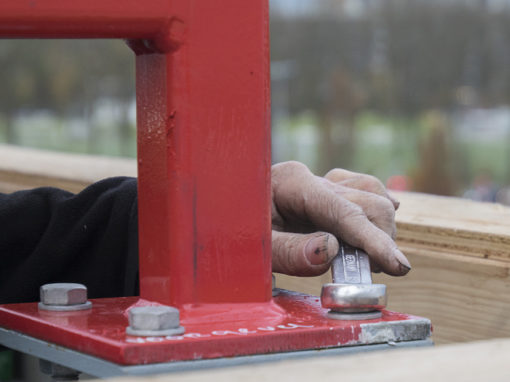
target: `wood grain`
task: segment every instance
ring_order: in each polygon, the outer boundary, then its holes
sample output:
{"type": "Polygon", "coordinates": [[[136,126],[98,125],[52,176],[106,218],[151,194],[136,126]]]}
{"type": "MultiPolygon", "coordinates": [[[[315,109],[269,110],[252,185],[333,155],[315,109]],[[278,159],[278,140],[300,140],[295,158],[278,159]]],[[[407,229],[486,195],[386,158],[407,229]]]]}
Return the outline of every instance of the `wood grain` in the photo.
{"type": "MultiPolygon", "coordinates": [[[[510,208],[495,204],[479,203],[461,199],[409,193],[398,193],[401,205],[396,217],[398,228],[397,242],[413,264],[413,270],[405,278],[394,278],[377,274],[373,280],[388,285],[389,309],[423,316],[431,319],[434,326],[434,340],[438,343],[444,343],[501,337],[510,335],[510,281],[509,277],[510,261],[510,208]]],[[[121,175],[136,176],[136,160],[61,153],[0,145],[0,193],[41,186],[54,186],[77,192],[91,183],[107,177],[121,175]]],[[[321,285],[331,280],[329,274],[314,278],[299,278],[281,275],[277,275],[277,286],[320,296],[321,285]]]]}
{"type": "Polygon", "coordinates": [[[121,377],[110,380],[117,382],[145,381],[162,382],[177,381],[181,382],[210,381],[217,382],[241,381],[245,382],[276,381],[282,382],[341,381],[364,382],[370,380],[381,382],[402,382],[459,381],[468,382],[491,381],[510,381],[510,369],[508,362],[510,351],[510,339],[497,340],[421,348],[412,348],[328,357],[321,357],[220,369],[207,370],[148,377],[121,377]]]}
{"type": "Polygon", "coordinates": [[[106,157],[64,153],[25,148],[7,145],[0,145],[0,192],[7,193],[23,189],[27,189],[44,186],[52,186],[68,190],[72,192],[78,192],[88,185],[105,178],[115,176],[136,176],[136,160],[132,159],[106,157]]]}
{"type": "Polygon", "coordinates": [[[510,207],[497,204],[476,202],[465,199],[435,196],[413,193],[396,193],[397,198],[402,202],[396,216],[398,232],[398,241],[400,245],[415,248],[429,249],[438,252],[510,261],[510,207]]]}
{"type": "MultiPolygon", "coordinates": [[[[388,309],[430,318],[434,327],[433,339],[439,344],[505,337],[510,336],[510,215],[510,208],[501,205],[475,202],[467,200],[419,194],[402,193],[397,196],[402,203],[396,217],[398,228],[397,243],[410,260],[413,269],[406,277],[396,278],[383,275],[374,275],[374,282],[387,284],[389,298],[388,309]]],[[[330,274],[312,278],[300,278],[277,275],[277,286],[319,296],[322,284],[331,281],[330,274]]]]}
{"type": "MultiPolygon", "coordinates": [[[[374,282],[386,284],[389,298],[388,309],[429,318],[433,325],[433,340],[439,344],[480,340],[510,336],[510,286],[509,263],[487,259],[481,259],[456,255],[447,255],[426,250],[402,247],[414,267],[406,277],[398,278],[382,275],[374,275],[374,282]]],[[[322,284],[330,281],[330,276],[326,274],[320,277],[308,278],[300,278],[277,274],[276,286],[294,290],[319,296],[322,284]]]]}

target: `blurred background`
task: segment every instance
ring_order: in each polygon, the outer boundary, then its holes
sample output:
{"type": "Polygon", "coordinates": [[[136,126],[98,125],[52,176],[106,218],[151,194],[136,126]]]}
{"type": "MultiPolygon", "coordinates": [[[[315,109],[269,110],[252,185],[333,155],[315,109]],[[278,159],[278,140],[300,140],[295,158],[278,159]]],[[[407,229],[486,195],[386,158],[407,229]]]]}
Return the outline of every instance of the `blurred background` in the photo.
{"type": "MultiPolygon", "coordinates": [[[[273,162],[296,159],[303,162],[319,175],[334,167],[340,167],[377,176],[392,189],[469,197],[475,199],[510,204],[510,4],[509,0],[271,0],[271,49],[273,162]]],[[[0,142],[53,150],[128,157],[136,157],[134,67],[134,55],[122,41],[106,40],[0,40],[0,142]]]]}

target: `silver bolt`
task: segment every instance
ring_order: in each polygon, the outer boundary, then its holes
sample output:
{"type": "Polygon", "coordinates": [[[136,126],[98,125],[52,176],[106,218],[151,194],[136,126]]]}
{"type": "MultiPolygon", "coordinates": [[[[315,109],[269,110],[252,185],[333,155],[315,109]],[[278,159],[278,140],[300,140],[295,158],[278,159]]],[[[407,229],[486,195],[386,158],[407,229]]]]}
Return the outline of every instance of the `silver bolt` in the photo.
{"type": "Polygon", "coordinates": [[[146,306],[144,307],[134,307],[129,310],[129,326],[126,330],[127,334],[138,336],[157,336],[176,335],[184,333],[184,328],[180,324],[180,319],[179,310],[170,306],[146,306]]]}
{"type": "Polygon", "coordinates": [[[387,299],[386,294],[386,286],[382,284],[372,284],[369,255],[360,249],[352,247],[344,243],[340,242],[340,247],[338,255],[333,259],[331,269],[333,282],[324,284],[321,293],[321,303],[323,307],[331,309],[327,316],[330,318],[344,320],[362,320],[378,318],[382,316],[381,310],[385,308],[387,299]]]}
{"type": "Polygon", "coordinates": [[[84,285],[75,283],[54,283],[50,284],[46,284],[40,287],[40,297],[41,301],[39,304],[39,308],[45,310],[64,311],[90,309],[91,303],[87,299],[87,289],[84,285]]]}

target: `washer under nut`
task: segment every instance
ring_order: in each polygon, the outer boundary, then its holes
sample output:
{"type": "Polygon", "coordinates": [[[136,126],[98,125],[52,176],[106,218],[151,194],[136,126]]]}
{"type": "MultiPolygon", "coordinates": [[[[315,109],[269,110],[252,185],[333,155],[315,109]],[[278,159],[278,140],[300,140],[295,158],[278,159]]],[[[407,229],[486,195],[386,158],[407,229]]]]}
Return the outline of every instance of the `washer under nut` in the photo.
{"type": "Polygon", "coordinates": [[[321,295],[321,303],[324,308],[331,309],[327,314],[329,318],[344,320],[363,320],[376,319],[382,316],[381,310],[385,308],[387,300],[386,293],[386,286],[382,284],[372,284],[370,265],[370,261],[368,255],[360,249],[352,247],[341,241],[338,255],[334,258],[331,267],[333,282],[323,285],[321,295]]]}
{"type": "Polygon", "coordinates": [[[51,311],[74,311],[90,309],[92,306],[91,302],[87,300],[87,289],[84,285],[75,283],[53,283],[51,284],[46,284],[40,287],[40,301],[38,305],[39,309],[51,311]]]}
{"type": "Polygon", "coordinates": [[[323,285],[321,295],[321,303],[324,308],[328,308],[335,312],[352,313],[368,312],[376,310],[381,310],[385,308],[387,303],[386,290],[386,285],[380,284],[343,284],[329,283],[323,285]]]}
{"type": "Polygon", "coordinates": [[[184,333],[185,331],[184,327],[180,326],[180,315],[178,309],[170,306],[147,306],[143,307],[134,307],[130,309],[128,313],[129,317],[129,325],[126,329],[126,334],[134,336],[160,336],[179,335],[184,333]]]}

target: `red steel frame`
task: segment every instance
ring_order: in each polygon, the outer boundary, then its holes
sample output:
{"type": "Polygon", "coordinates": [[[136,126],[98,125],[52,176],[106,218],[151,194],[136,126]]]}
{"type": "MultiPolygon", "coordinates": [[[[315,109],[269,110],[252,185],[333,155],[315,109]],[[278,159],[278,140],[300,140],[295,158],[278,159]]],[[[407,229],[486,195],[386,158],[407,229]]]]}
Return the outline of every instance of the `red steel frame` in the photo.
{"type": "MultiPolygon", "coordinates": [[[[50,314],[38,310],[36,303],[0,305],[0,326],[123,364],[146,363],[198,358],[209,358],[369,343],[365,337],[360,337],[362,322],[330,320],[316,298],[289,293],[271,299],[270,142],[270,98],[268,8],[267,0],[72,0],[1,0],[0,5],[0,38],[124,38],[136,54],[140,263],[141,297],[95,300],[91,311],[50,314]],[[179,306],[186,335],[176,338],[135,338],[125,335],[126,311],[134,304],[147,304],[147,301],[179,306]]],[[[385,311],[380,322],[398,322],[414,318],[385,311]]]]}
{"type": "Polygon", "coordinates": [[[141,297],[168,304],[269,301],[271,296],[270,176],[270,102],[268,5],[266,0],[245,1],[233,0],[196,1],[182,0],[93,0],[79,1],[57,0],[3,0],[0,5],[0,38],[127,38],[136,55],[136,66],[139,192],[140,266],[141,297]]]}

